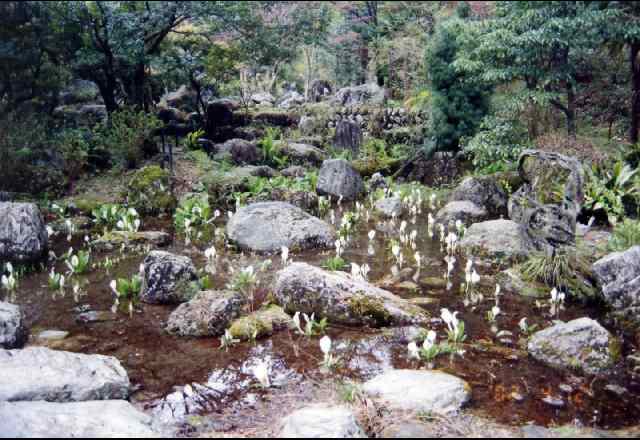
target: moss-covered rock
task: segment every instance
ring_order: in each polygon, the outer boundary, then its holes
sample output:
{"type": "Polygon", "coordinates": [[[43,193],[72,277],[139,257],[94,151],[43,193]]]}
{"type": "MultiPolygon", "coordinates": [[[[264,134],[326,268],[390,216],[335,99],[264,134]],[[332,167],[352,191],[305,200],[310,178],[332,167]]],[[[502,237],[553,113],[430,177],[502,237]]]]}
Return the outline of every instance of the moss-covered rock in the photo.
{"type": "Polygon", "coordinates": [[[175,208],[177,203],[176,199],[171,190],[171,178],[169,172],[155,165],[145,167],[137,171],[129,183],[127,189],[126,200],[129,206],[136,208],[142,214],[152,215],[162,213],[171,213],[175,208]]]}
{"type": "Polygon", "coordinates": [[[270,336],[275,331],[291,327],[293,322],[290,316],[286,314],[281,307],[274,305],[270,305],[248,315],[235,320],[230,326],[229,331],[234,339],[238,339],[242,341],[270,336]]]}

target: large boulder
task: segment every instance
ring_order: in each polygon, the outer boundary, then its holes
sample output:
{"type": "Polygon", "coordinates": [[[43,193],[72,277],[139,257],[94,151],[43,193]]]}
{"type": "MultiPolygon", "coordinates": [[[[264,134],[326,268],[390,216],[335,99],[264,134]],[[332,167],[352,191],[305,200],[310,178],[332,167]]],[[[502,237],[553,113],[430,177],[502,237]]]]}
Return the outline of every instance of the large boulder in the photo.
{"type": "Polygon", "coordinates": [[[126,399],[129,394],[130,382],[126,371],[116,358],[98,355],[86,355],[52,350],[40,347],[31,347],[20,350],[0,350],[0,401],[38,401],[63,402],[120,399],[126,399]]]}
{"type": "Polygon", "coordinates": [[[86,80],[76,79],[69,84],[65,89],[60,92],[60,100],[63,105],[83,104],[90,103],[102,103],[102,100],[100,92],[97,86],[94,82],[86,80]]]}
{"type": "Polygon", "coordinates": [[[218,336],[222,334],[232,321],[240,315],[245,299],[239,294],[234,292],[202,291],[187,303],[183,303],[169,316],[166,328],[167,332],[174,335],[196,337],[218,336]]]}
{"type": "Polygon", "coordinates": [[[552,367],[565,370],[577,371],[589,374],[597,374],[608,370],[614,363],[610,352],[611,336],[598,322],[588,318],[581,318],[565,323],[560,323],[536,333],[530,339],[528,345],[528,351],[531,356],[543,363],[552,367]]]}
{"type": "Polygon", "coordinates": [[[185,256],[179,256],[163,251],[152,251],[146,257],[143,262],[143,279],[142,288],[140,294],[140,299],[144,302],[152,304],[175,304],[188,301],[194,294],[192,283],[198,279],[197,272],[190,258],[185,256]]]}
{"type": "Polygon", "coordinates": [[[293,263],[278,273],[274,294],[277,301],[288,313],[300,312],[309,314],[313,313],[320,318],[327,318],[329,322],[343,325],[397,326],[419,324],[428,321],[424,311],[405,300],[387,291],[360,280],[353,279],[350,275],[342,272],[331,272],[303,263],[293,263]]]}
{"type": "Polygon", "coordinates": [[[0,402],[0,418],[2,425],[0,437],[5,438],[140,438],[158,437],[157,433],[152,429],[152,421],[150,417],[134,408],[129,402],[117,400],[63,403],[43,402],[0,402]]]}
{"type": "Polygon", "coordinates": [[[130,181],[127,188],[126,199],[128,205],[134,208],[142,214],[149,215],[156,215],[160,213],[171,213],[175,208],[177,204],[177,200],[173,194],[171,186],[171,176],[168,170],[163,169],[156,165],[151,165],[143,168],[137,171],[130,181]]]}
{"type": "Polygon", "coordinates": [[[358,106],[365,104],[374,105],[383,105],[385,97],[385,92],[383,88],[374,83],[370,83],[351,87],[346,87],[338,90],[335,97],[338,104],[345,107],[358,106]]]}
{"type": "Polygon", "coordinates": [[[492,220],[471,225],[465,232],[464,238],[460,241],[460,247],[464,249],[468,256],[484,259],[496,261],[508,266],[526,259],[529,255],[534,245],[522,225],[509,220],[492,220]]]}
{"type": "Polygon", "coordinates": [[[353,413],[350,409],[344,406],[330,406],[323,404],[316,404],[297,410],[283,419],[281,431],[279,437],[282,438],[367,438],[361,427],[359,426],[353,413]]]}
{"type": "Polygon", "coordinates": [[[331,95],[333,89],[330,83],[325,80],[321,80],[317,79],[312,82],[310,87],[309,94],[309,101],[316,103],[321,101],[325,98],[331,95]]]}
{"type": "Polygon", "coordinates": [[[457,156],[448,152],[437,152],[431,155],[424,151],[420,151],[417,155],[404,163],[394,176],[399,180],[401,179],[408,182],[415,181],[420,182],[425,185],[435,187],[454,183],[461,175],[463,171],[463,166],[457,156]]]}
{"type": "Polygon", "coordinates": [[[556,248],[575,245],[577,216],[584,200],[584,170],[578,160],[560,154],[526,149],[521,155],[519,161],[519,175],[525,182],[519,190],[510,197],[509,204],[509,217],[524,226],[537,249],[551,254],[556,248]]]}
{"type": "Polygon", "coordinates": [[[471,399],[471,389],[468,383],[454,376],[439,371],[419,370],[390,370],[370,380],[363,385],[363,391],[370,396],[379,399],[388,407],[395,410],[427,413],[448,414],[459,410],[471,399]]]}
{"type": "Polygon", "coordinates": [[[318,178],[317,189],[318,194],[323,195],[329,195],[338,198],[342,197],[346,201],[356,200],[365,190],[364,183],[361,177],[355,169],[347,161],[340,159],[333,159],[324,161],[320,170],[318,178]]]}
{"type": "Polygon", "coordinates": [[[614,314],[628,322],[640,327],[640,246],[635,246],[626,251],[613,253],[597,261],[593,266],[593,273],[601,290],[604,300],[611,308],[614,314]]]}
{"type": "Polygon", "coordinates": [[[0,348],[9,349],[20,348],[25,344],[28,337],[28,329],[26,328],[23,314],[19,306],[5,302],[0,302],[0,348]]]}
{"type": "Polygon", "coordinates": [[[483,208],[493,217],[499,218],[508,214],[508,196],[500,184],[492,176],[487,177],[469,177],[463,180],[452,193],[450,197],[450,201],[468,201],[473,203],[478,206],[483,208]]]}
{"type": "Polygon", "coordinates": [[[278,107],[284,109],[290,109],[301,105],[305,103],[305,99],[303,95],[294,90],[293,90],[284,94],[279,102],[278,107]]]}
{"type": "Polygon", "coordinates": [[[48,235],[44,221],[36,204],[22,203],[0,202],[0,261],[10,261],[18,263],[31,263],[38,262],[46,255],[48,248],[48,235]]]}
{"type": "Polygon", "coordinates": [[[272,252],[279,251],[283,245],[293,249],[315,249],[332,247],[335,240],[335,232],[331,226],[325,222],[308,214],[301,209],[287,203],[279,202],[266,202],[252,204],[237,211],[227,224],[227,233],[230,239],[243,249],[261,252],[272,252]]]}
{"type": "Polygon", "coordinates": [[[438,211],[435,218],[436,223],[442,224],[446,226],[450,224],[454,224],[458,221],[461,221],[467,227],[475,223],[477,223],[487,219],[490,216],[485,208],[470,201],[453,201],[450,202],[438,211]]]}
{"type": "Polygon", "coordinates": [[[302,116],[298,124],[298,128],[300,132],[303,136],[310,136],[314,134],[319,129],[321,124],[316,117],[310,116],[302,116]]]}
{"type": "Polygon", "coordinates": [[[236,139],[227,142],[233,162],[239,165],[248,164],[256,164],[261,160],[261,156],[255,143],[240,139],[236,139]]]}
{"type": "Polygon", "coordinates": [[[227,134],[231,132],[234,124],[234,107],[229,101],[218,100],[217,101],[209,102],[206,107],[205,122],[205,130],[207,134],[207,138],[215,142],[221,142],[229,138],[227,134]]]}
{"type": "Polygon", "coordinates": [[[339,150],[346,150],[351,152],[354,158],[359,154],[360,149],[363,139],[362,131],[359,124],[348,120],[342,120],[337,123],[335,134],[333,140],[333,147],[339,150]]]}

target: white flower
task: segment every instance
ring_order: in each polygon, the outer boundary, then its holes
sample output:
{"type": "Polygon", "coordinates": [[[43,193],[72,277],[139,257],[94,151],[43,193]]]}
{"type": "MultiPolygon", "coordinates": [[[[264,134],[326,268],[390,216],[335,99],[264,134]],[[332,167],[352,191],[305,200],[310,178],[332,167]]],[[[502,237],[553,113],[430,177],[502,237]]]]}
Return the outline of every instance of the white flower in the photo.
{"type": "Polygon", "coordinates": [[[471,283],[474,284],[474,285],[479,283],[480,281],[480,275],[474,270],[471,276],[471,283]]]}
{"type": "Polygon", "coordinates": [[[501,309],[497,306],[493,306],[491,310],[492,317],[495,319],[501,312],[501,309]]]}
{"type": "Polygon", "coordinates": [[[14,270],[11,262],[7,262],[9,263],[6,263],[6,270],[11,274],[13,274],[14,270]]]}
{"type": "Polygon", "coordinates": [[[501,287],[498,283],[496,286],[495,295],[496,297],[500,296],[501,292],[501,287]]]}
{"type": "Polygon", "coordinates": [[[426,350],[430,350],[435,344],[437,337],[436,331],[430,330],[428,333],[426,338],[423,344],[423,348],[426,350]]]}
{"type": "Polygon", "coordinates": [[[419,350],[416,343],[414,342],[410,342],[407,347],[409,358],[415,359],[419,359],[420,357],[419,350]]]}
{"type": "Polygon", "coordinates": [[[304,332],[301,327],[300,314],[300,312],[296,312],[294,315],[293,319],[294,325],[295,325],[297,330],[302,334],[304,334],[304,332]]]}
{"type": "Polygon", "coordinates": [[[325,356],[325,358],[328,356],[331,351],[332,343],[331,339],[327,336],[325,335],[320,341],[320,346],[321,350],[325,356]]]}
{"type": "Polygon", "coordinates": [[[369,230],[368,237],[370,241],[372,241],[374,240],[376,233],[376,231],[375,230],[371,230],[370,232],[369,230]]]}
{"type": "Polygon", "coordinates": [[[205,257],[211,262],[211,261],[215,260],[217,254],[214,246],[210,246],[212,247],[206,249],[204,253],[205,257]]]}
{"type": "Polygon", "coordinates": [[[117,284],[116,280],[112,280],[110,283],[110,287],[112,291],[113,291],[116,296],[119,296],[119,293],[117,289],[117,284]]]}
{"type": "Polygon", "coordinates": [[[270,388],[269,371],[270,366],[268,360],[260,363],[253,368],[253,373],[256,378],[264,388],[270,388]]]}
{"type": "Polygon", "coordinates": [[[288,260],[289,256],[289,251],[288,247],[284,246],[282,246],[281,251],[282,264],[285,265],[287,265],[288,260]]]}
{"type": "Polygon", "coordinates": [[[523,333],[527,333],[528,329],[527,318],[525,317],[519,321],[519,325],[518,323],[520,329],[523,333]]]}
{"type": "Polygon", "coordinates": [[[459,322],[457,317],[458,312],[451,313],[448,309],[444,308],[445,309],[441,309],[441,317],[451,332],[456,332],[458,327],[459,322]]]}

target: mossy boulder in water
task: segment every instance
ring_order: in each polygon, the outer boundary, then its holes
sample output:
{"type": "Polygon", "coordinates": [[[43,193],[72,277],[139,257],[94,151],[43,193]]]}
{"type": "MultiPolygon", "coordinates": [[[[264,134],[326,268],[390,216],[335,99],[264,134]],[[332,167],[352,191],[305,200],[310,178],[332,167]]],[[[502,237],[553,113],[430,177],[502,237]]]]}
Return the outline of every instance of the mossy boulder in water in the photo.
{"type": "Polygon", "coordinates": [[[564,323],[560,323],[536,333],[531,338],[528,344],[528,351],[534,358],[554,368],[577,371],[589,374],[596,374],[601,373],[612,367],[614,360],[612,355],[613,337],[598,322],[588,318],[583,318],[564,323]]]}
{"type": "Polygon", "coordinates": [[[524,261],[527,258],[534,247],[530,238],[526,233],[525,229],[520,224],[507,220],[493,220],[474,224],[465,232],[464,238],[460,241],[460,246],[469,257],[492,261],[508,267],[516,263],[524,261]]]}
{"type": "Polygon", "coordinates": [[[425,323],[428,319],[426,313],[420,308],[411,304],[406,300],[366,282],[355,279],[343,272],[331,272],[303,263],[293,263],[278,273],[274,295],[277,301],[287,313],[300,312],[310,314],[314,313],[319,318],[326,318],[332,323],[357,326],[368,325],[376,327],[387,326],[399,326],[425,323]]]}
{"type": "Polygon", "coordinates": [[[140,213],[150,215],[162,213],[171,213],[175,208],[177,203],[176,199],[171,190],[171,180],[169,172],[155,165],[139,169],[130,181],[127,189],[126,200],[129,206],[136,208],[140,213]]]}
{"type": "Polygon", "coordinates": [[[235,320],[230,326],[229,331],[234,339],[238,339],[242,341],[269,336],[275,331],[292,327],[293,322],[292,318],[280,307],[275,305],[270,305],[254,312],[247,316],[235,320]]]}
{"type": "Polygon", "coordinates": [[[188,302],[180,305],[169,317],[166,328],[167,332],[180,336],[200,337],[217,336],[221,335],[232,321],[239,316],[245,301],[241,295],[235,292],[225,291],[202,291],[188,302]]]}

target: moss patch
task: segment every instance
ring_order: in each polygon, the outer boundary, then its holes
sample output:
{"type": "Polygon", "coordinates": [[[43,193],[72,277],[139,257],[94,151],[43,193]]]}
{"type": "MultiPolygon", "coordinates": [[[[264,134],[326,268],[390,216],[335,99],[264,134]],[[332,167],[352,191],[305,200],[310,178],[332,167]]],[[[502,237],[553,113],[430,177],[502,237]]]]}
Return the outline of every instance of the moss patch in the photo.
{"type": "Polygon", "coordinates": [[[349,301],[349,310],[354,315],[369,318],[374,322],[375,326],[384,326],[392,323],[392,316],[386,308],[381,300],[362,295],[354,295],[349,301]]]}
{"type": "Polygon", "coordinates": [[[173,211],[177,204],[176,199],[171,190],[171,184],[169,172],[155,165],[141,168],[137,171],[129,183],[126,196],[127,203],[135,208],[141,213],[150,215],[162,213],[169,213],[173,211]]]}
{"type": "Polygon", "coordinates": [[[255,338],[257,339],[271,335],[274,331],[291,326],[292,320],[284,311],[281,307],[274,305],[270,305],[259,310],[247,316],[235,320],[230,326],[229,331],[234,338],[244,341],[255,338]]]}

